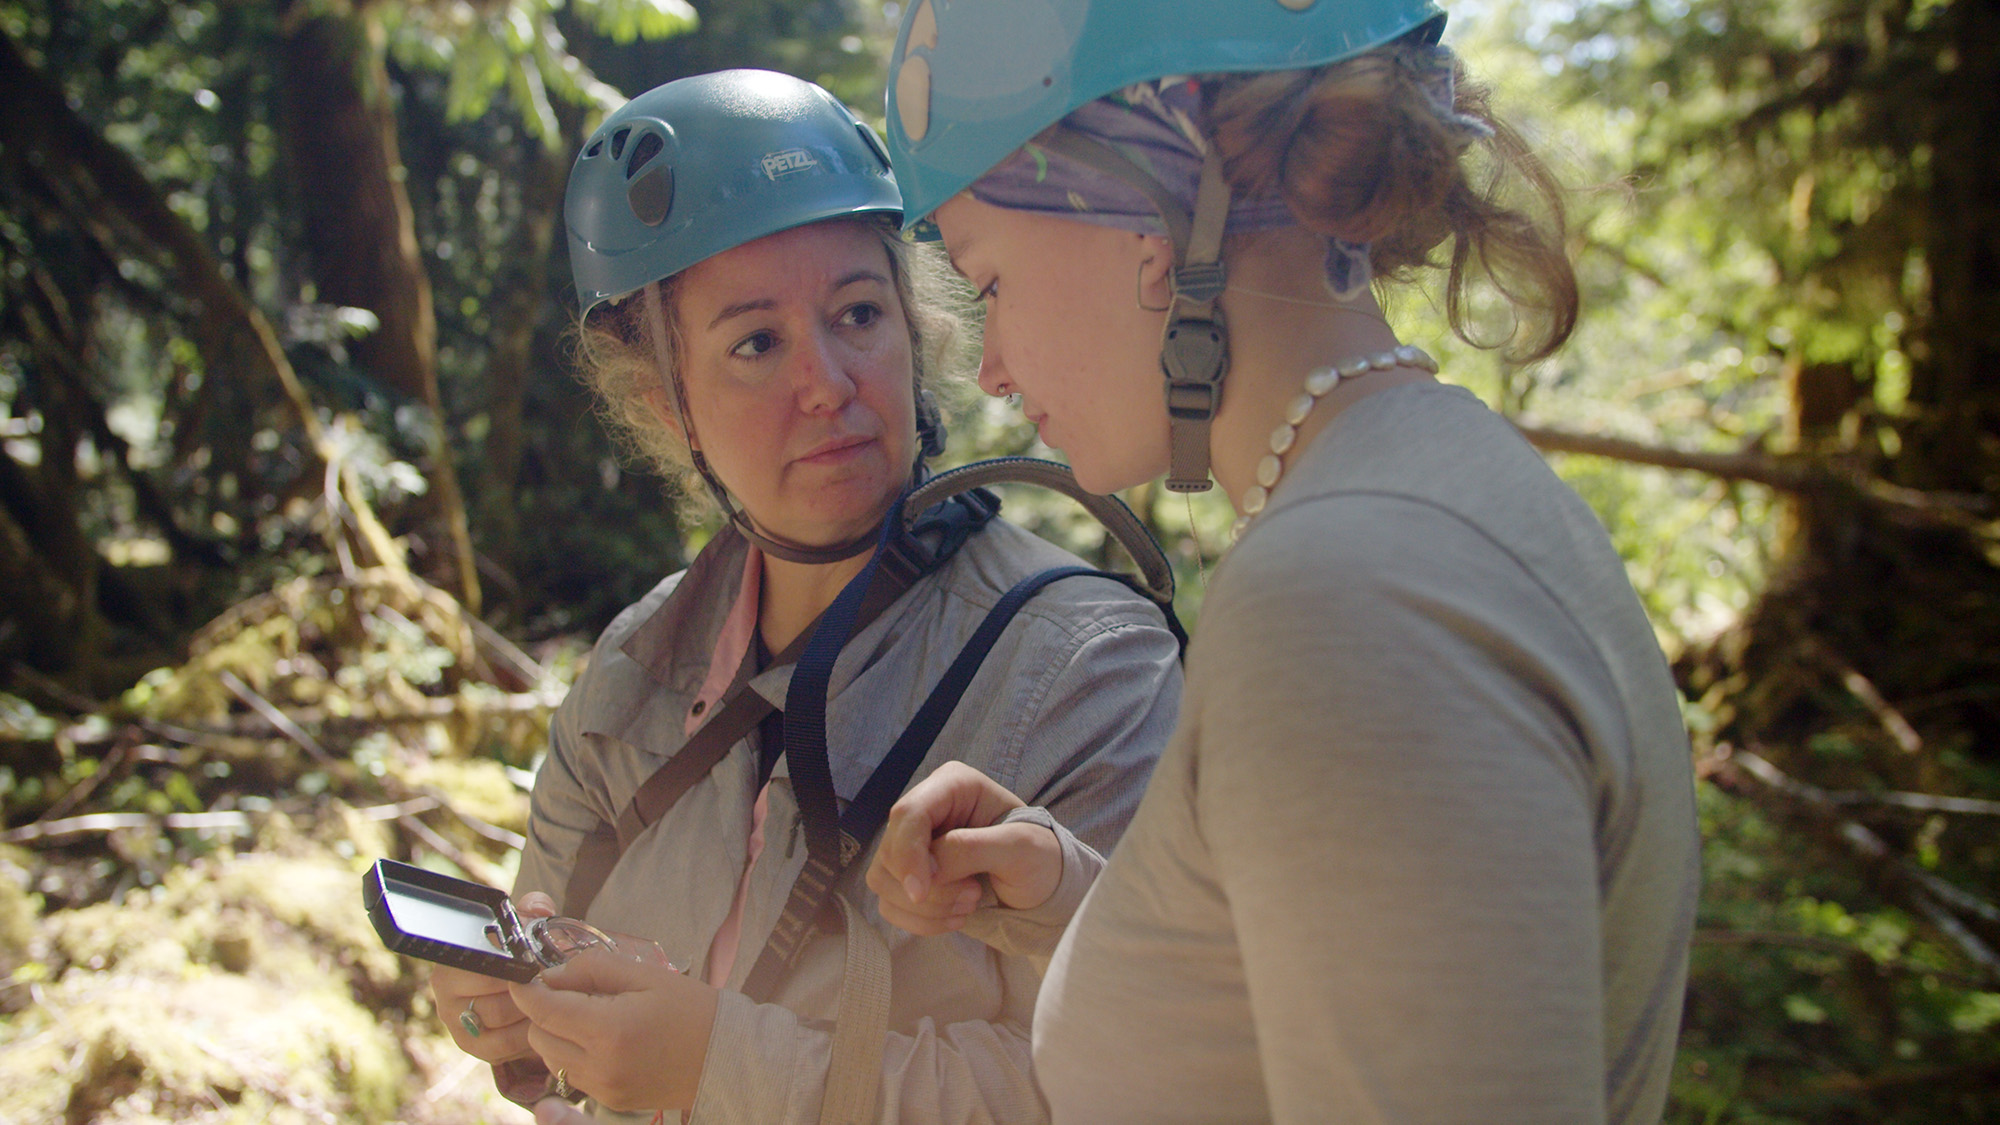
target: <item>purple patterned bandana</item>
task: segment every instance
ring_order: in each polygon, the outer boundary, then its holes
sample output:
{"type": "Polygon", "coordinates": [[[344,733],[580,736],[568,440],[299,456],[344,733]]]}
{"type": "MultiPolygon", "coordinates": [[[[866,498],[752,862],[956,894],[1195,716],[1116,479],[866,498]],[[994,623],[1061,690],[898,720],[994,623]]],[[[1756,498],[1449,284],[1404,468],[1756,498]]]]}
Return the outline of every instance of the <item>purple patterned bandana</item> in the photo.
{"type": "MultiPolygon", "coordinates": [[[[1112,147],[1147,171],[1192,213],[1207,145],[1200,126],[1201,102],[1199,82],[1183,75],[1133,85],[1079,107],[1063,118],[1063,126],[1112,147]]],[[[1111,175],[1030,141],[971,185],[969,191],[983,202],[1012,209],[1054,215],[1145,234],[1168,236],[1168,230],[1146,194],[1111,175]]],[[[1454,110],[1454,55],[1445,47],[1401,51],[1399,58],[1414,69],[1420,85],[1441,117],[1467,140],[1489,132],[1484,125],[1454,110]]],[[[1330,239],[1325,266],[1327,281],[1338,299],[1349,300],[1366,290],[1371,279],[1368,245],[1330,239]]],[[[1281,198],[1233,199],[1224,232],[1233,234],[1271,230],[1297,224],[1281,198]]]]}
{"type": "MultiPolygon", "coordinates": [[[[1196,120],[1200,113],[1200,91],[1196,80],[1177,76],[1131,86],[1076,108],[1062,120],[1064,126],[1116,149],[1150,174],[1192,213],[1207,145],[1196,120]]],[[[1053,215],[1144,234],[1168,236],[1167,229],[1148,195],[1118,178],[1030,141],[975,182],[969,190],[977,198],[994,206],[1053,215]]],[[[1327,277],[1337,296],[1345,300],[1365,290],[1370,279],[1367,245],[1328,240],[1327,277]]],[[[1258,232],[1297,225],[1281,197],[1233,199],[1224,231],[1229,234],[1258,232]]]]}

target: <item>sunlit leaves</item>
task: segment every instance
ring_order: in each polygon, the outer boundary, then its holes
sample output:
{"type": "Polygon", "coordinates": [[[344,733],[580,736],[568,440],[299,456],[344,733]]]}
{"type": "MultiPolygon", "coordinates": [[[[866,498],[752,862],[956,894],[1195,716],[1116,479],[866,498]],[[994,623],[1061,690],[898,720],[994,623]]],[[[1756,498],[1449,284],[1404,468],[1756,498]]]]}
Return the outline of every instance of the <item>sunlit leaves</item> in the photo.
{"type": "MultiPolygon", "coordinates": [[[[563,143],[551,97],[604,109],[621,100],[573,55],[553,20],[562,0],[514,0],[498,5],[475,6],[467,3],[420,3],[412,1],[388,13],[392,51],[403,64],[446,74],[446,120],[456,123],[481,117],[503,92],[529,135],[552,148],[563,143]]],[[[691,31],[698,25],[697,13],[682,0],[597,0],[577,5],[577,11],[597,29],[620,42],[663,39],[691,31]]]]}
{"type": "Polygon", "coordinates": [[[591,23],[594,28],[619,43],[629,43],[639,39],[663,39],[692,30],[699,20],[695,9],[683,0],[574,0],[574,10],[591,23]]]}

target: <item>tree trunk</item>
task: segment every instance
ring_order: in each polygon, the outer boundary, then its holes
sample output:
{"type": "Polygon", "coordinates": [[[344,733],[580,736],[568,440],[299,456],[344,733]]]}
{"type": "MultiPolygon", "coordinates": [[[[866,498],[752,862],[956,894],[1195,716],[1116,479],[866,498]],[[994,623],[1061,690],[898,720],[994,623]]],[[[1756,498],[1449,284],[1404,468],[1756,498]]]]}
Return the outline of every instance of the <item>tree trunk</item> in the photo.
{"type": "Polygon", "coordinates": [[[478,612],[480,593],[463,501],[449,442],[437,374],[432,296],[415,231],[397,139],[392,93],[383,59],[380,25],[365,9],[353,15],[320,14],[318,5],[298,2],[289,11],[278,76],[285,119],[284,135],[320,302],[367,309],[377,316],[379,328],[354,346],[357,363],[397,394],[426,408],[430,416],[427,475],[435,492],[436,511],[450,542],[458,595],[471,612],[478,612]]]}
{"type": "MultiPolygon", "coordinates": [[[[489,425],[482,461],[480,520],[490,556],[513,563],[518,535],[517,487],[524,450],[523,408],[534,359],[534,345],[543,314],[547,311],[548,274],[569,171],[568,146],[558,150],[540,146],[528,158],[519,222],[508,254],[515,267],[494,319],[498,332],[482,382],[489,425]]],[[[557,110],[565,137],[579,127],[581,115],[565,105],[557,110]]]]}
{"type": "Polygon", "coordinates": [[[1917,357],[1910,401],[1922,411],[1922,422],[1898,467],[1901,480],[1915,486],[2000,494],[2000,116],[1994,112],[1996,91],[2000,91],[2000,5],[1988,0],[1957,0],[1938,17],[1947,23],[1953,66],[1940,78],[1944,93],[1932,142],[1930,228],[1925,233],[1924,259],[1930,276],[1932,318],[1928,333],[1929,354],[1917,357]]]}

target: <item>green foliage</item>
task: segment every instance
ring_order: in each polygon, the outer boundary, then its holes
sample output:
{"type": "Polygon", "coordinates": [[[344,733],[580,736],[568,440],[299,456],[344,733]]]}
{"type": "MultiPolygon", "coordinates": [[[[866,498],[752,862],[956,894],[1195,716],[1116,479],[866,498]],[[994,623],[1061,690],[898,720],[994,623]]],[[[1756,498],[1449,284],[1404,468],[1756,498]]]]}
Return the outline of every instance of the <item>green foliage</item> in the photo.
{"type": "Polygon", "coordinates": [[[629,44],[638,40],[661,40],[691,30],[699,20],[695,10],[682,0],[578,0],[573,8],[598,31],[620,44],[629,44]]]}
{"type": "Polygon", "coordinates": [[[1838,853],[1816,844],[1800,848],[1800,825],[1775,823],[1755,805],[1704,783],[1699,792],[1704,846],[1704,891],[1674,1089],[1674,1120],[1772,1123],[1981,1121],[1993,1119],[1996,1107],[1977,1076],[2000,1065],[2000,1050],[1988,1031],[2000,994],[1992,980],[1981,982],[1956,948],[1900,909],[1873,904],[1870,890],[1838,853]]]}
{"type": "MultiPolygon", "coordinates": [[[[482,6],[409,3],[390,9],[391,51],[404,65],[446,73],[445,121],[453,124],[485,116],[499,92],[506,91],[512,112],[529,136],[554,150],[566,142],[550,97],[608,111],[619,99],[572,54],[554,22],[563,0],[513,0],[499,5],[482,6]]],[[[575,6],[594,29],[620,43],[661,40],[690,32],[699,24],[695,10],[682,0],[597,0],[575,6]]]]}

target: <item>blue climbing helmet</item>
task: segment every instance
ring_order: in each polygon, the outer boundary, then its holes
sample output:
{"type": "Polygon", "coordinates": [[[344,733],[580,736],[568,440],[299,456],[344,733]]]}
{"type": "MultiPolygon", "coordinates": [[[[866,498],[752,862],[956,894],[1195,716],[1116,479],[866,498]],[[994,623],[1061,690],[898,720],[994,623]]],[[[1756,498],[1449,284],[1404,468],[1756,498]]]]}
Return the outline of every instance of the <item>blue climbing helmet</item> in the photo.
{"type": "Polygon", "coordinates": [[[735,69],[677,79],[639,95],[611,114],[583,146],[568,179],[565,216],[569,255],[582,314],[605,300],[621,298],[726,250],[779,231],[827,219],[902,212],[902,200],[883,145],[874,132],[828,92],[813,83],[774,71],[735,69]]]}
{"type": "Polygon", "coordinates": [[[1433,0],[915,0],[902,18],[892,56],[886,108],[889,151],[904,193],[906,228],[913,226],[1041,131],[1081,105],[1132,84],[1173,75],[1312,68],[1352,57],[1445,18],[1433,0]]]}

